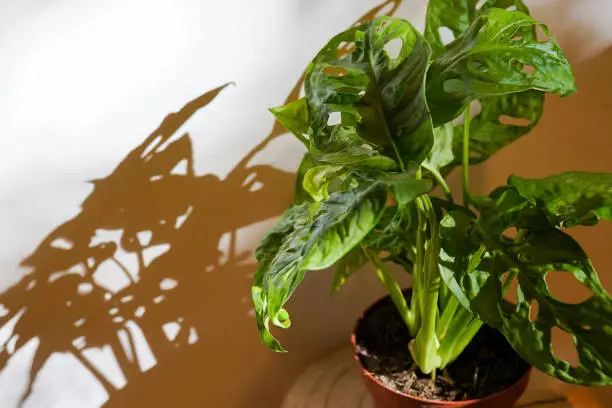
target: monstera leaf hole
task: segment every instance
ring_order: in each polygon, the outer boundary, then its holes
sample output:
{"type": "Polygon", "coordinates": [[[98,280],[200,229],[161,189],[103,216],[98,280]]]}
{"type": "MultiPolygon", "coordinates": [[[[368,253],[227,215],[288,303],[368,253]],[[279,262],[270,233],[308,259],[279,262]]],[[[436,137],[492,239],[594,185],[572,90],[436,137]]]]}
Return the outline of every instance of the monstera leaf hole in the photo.
{"type": "Polygon", "coordinates": [[[552,271],[547,274],[545,278],[546,284],[548,289],[555,298],[562,302],[569,304],[579,304],[587,300],[593,296],[593,293],[576,279],[572,273],[564,271],[552,271]]]}
{"type": "Polygon", "coordinates": [[[453,32],[450,28],[443,26],[438,29],[438,31],[443,44],[446,45],[450,43],[455,40],[455,36],[453,32]]]}
{"type": "Polygon", "coordinates": [[[510,243],[514,242],[518,234],[518,229],[514,226],[512,226],[508,228],[501,234],[500,240],[503,242],[510,242],[510,243]]]}
{"type": "Polygon", "coordinates": [[[527,64],[526,63],[523,67],[523,72],[527,73],[528,74],[534,74],[536,71],[535,67],[531,65],[527,64]]]}
{"type": "Polygon", "coordinates": [[[343,41],[338,45],[337,50],[337,54],[338,58],[348,55],[355,51],[355,43],[353,42],[347,42],[343,41]]]}
{"type": "Polygon", "coordinates": [[[502,280],[502,287],[506,288],[504,296],[504,300],[514,305],[514,310],[516,310],[518,299],[518,280],[516,275],[510,272],[508,272],[503,275],[502,280]]]}
{"type": "Polygon", "coordinates": [[[575,344],[574,336],[554,325],[551,330],[551,336],[552,352],[555,357],[561,360],[567,361],[572,367],[577,368],[579,364],[579,356],[575,344]]]}
{"type": "Polygon", "coordinates": [[[525,118],[515,117],[507,115],[501,115],[499,118],[499,122],[504,125],[509,126],[524,127],[528,127],[531,125],[531,121],[529,119],[525,118]]]}
{"type": "Polygon", "coordinates": [[[328,126],[333,126],[338,125],[342,123],[341,114],[340,112],[331,112],[329,115],[327,123],[328,126]]]}
{"type": "Polygon", "coordinates": [[[403,46],[403,41],[399,38],[395,38],[385,44],[384,49],[388,56],[393,60],[394,60],[399,57],[400,54],[403,46]]]}
{"type": "Polygon", "coordinates": [[[349,73],[348,72],[345,68],[341,67],[328,66],[322,70],[322,72],[329,76],[337,77],[341,77],[345,76],[349,73]]]}

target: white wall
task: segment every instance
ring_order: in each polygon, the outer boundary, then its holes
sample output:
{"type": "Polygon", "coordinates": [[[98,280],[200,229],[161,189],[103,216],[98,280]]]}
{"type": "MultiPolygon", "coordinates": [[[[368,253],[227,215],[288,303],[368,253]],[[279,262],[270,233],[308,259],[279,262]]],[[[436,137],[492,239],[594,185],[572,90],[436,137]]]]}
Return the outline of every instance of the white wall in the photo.
{"type": "MultiPolygon", "coordinates": [[[[3,0],[0,5],[0,203],[0,290],[18,283],[29,270],[17,266],[56,228],[81,212],[80,204],[93,190],[88,181],[108,176],[130,151],[142,143],[168,113],[176,111],[192,99],[228,81],[234,82],[176,133],[190,132],[196,173],[226,177],[236,163],[267,136],[274,124],[266,108],[282,103],[315,51],[332,35],[378,4],[376,0],[261,0],[257,1],[141,0],[76,1],[3,0]]],[[[145,374],[133,373],[123,391],[113,394],[110,406],[164,406],[172,404],[179,406],[275,407],[287,387],[308,361],[345,341],[356,314],[381,293],[378,283],[363,273],[333,301],[328,296],[329,273],[311,276],[292,304],[294,327],[283,336],[291,354],[273,355],[258,344],[253,319],[248,313],[249,266],[236,269],[213,272],[196,292],[181,292],[181,307],[195,310],[199,340],[194,344],[152,355],[140,336],[139,372],[154,367],[145,374]]],[[[612,3],[605,0],[552,0],[533,2],[536,16],[547,21],[576,64],[593,57],[612,43],[612,3]]],[[[102,387],[74,356],[65,351],[48,358],[24,407],[97,407],[109,397],[102,387]]],[[[239,214],[285,202],[291,196],[291,179],[280,174],[263,191],[276,203],[255,202],[220,183],[209,189],[212,215],[207,220],[221,230],[239,214]]],[[[25,390],[36,341],[20,349],[0,374],[0,407],[15,407],[25,390]]],[[[295,169],[301,148],[289,137],[274,140],[251,164],[271,164],[283,171],[295,169]]],[[[126,378],[107,349],[93,349],[83,353],[116,388],[123,388],[126,378]]],[[[53,319],[62,319],[50,311],[46,319],[32,319],[24,332],[46,334],[45,340],[54,351],[53,319]]],[[[406,0],[397,13],[422,28],[426,1],[406,0]]],[[[250,250],[271,219],[238,233],[238,252],[250,250]]],[[[110,294],[123,289],[117,265],[106,264],[104,281],[110,294]]],[[[137,261],[122,249],[117,254],[136,276],[137,261]]],[[[119,239],[121,230],[97,232],[96,242],[119,239]]],[[[192,239],[200,239],[208,224],[202,223],[192,239]]],[[[198,265],[174,264],[167,268],[197,269],[198,265]]],[[[0,339],[10,337],[10,324],[0,331],[0,339]]],[[[121,197],[105,195],[108,207],[121,197]]],[[[143,210],[159,204],[142,200],[143,210]]],[[[44,300],[34,298],[42,309],[44,314],[44,300]]],[[[219,246],[227,253],[227,239],[219,246]]],[[[90,329],[92,335],[104,329],[99,327],[90,329]]],[[[43,267],[52,260],[37,260],[43,267]]]]}

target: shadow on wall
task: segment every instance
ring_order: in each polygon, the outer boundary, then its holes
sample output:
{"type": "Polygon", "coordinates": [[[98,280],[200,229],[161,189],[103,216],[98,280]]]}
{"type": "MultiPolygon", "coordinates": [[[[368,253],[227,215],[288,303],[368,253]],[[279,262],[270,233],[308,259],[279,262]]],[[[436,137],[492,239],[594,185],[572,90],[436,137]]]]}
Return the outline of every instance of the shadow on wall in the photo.
{"type": "Polygon", "coordinates": [[[16,320],[11,339],[0,355],[3,367],[12,354],[37,337],[39,342],[30,372],[30,385],[24,400],[30,394],[34,379],[51,354],[59,352],[72,354],[93,374],[112,398],[116,388],[83,354],[87,348],[110,348],[127,382],[141,373],[134,338],[140,330],[156,359],[170,355],[172,350],[196,343],[199,337],[207,335],[206,324],[218,319],[210,313],[222,310],[229,315],[236,313],[246,315],[249,306],[229,304],[236,297],[227,296],[228,304],[207,305],[205,299],[210,291],[223,290],[228,293],[244,285],[254,266],[245,262],[250,254],[236,254],[233,248],[236,229],[279,215],[290,198],[286,190],[278,187],[292,183],[293,175],[267,166],[247,166],[248,161],[278,133],[273,134],[254,150],[223,180],[211,175],[199,176],[194,174],[190,135],[185,134],[172,142],[173,135],[194,113],[212,101],[224,86],[207,93],[185,105],[179,112],[168,115],[159,128],[127,156],[107,178],[93,181],[95,188],[82,204],[80,213],[54,230],[22,264],[33,271],[0,296],[0,302],[5,308],[3,325],[16,320]],[[220,238],[230,232],[230,252],[222,263],[223,254],[218,250],[220,238]],[[223,276],[223,287],[208,277],[209,272],[223,276]],[[122,259],[134,257],[136,267],[129,268],[122,259]],[[232,217],[218,217],[223,213],[232,217]]]}
{"type": "MultiPolygon", "coordinates": [[[[93,181],[94,190],[82,203],[80,213],[51,232],[21,265],[32,269],[22,280],[0,295],[0,324],[11,331],[9,339],[0,350],[0,370],[21,349],[35,340],[37,344],[29,375],[29,384],[21,403],[31,394],[36,376],[53,353],[66,353],[76,359],[93,375],[109,396],[107,406],[198,406],[212,401],[201,395],[207,392],[206,378],[222,364],[241,371],[249,368],[249,362],[233,360],[248,353],[225,347],[238,322],[249,318],[250,300],[236,301],[240,294],[248,294],[254,267],[250,253],[236,253],[236,233],[240,229],[279,215],[290,202],[294,175],[265,165],[248,165],[252,158],[273,140],[286,132],[277,121],[270,134],[237,164],[227,177],[194,174],[190,134],[177,135],[178,130],[191,116],[211,102],[225,86],[221,86],[189,102],[178,112],[169,114],[155,131],[123,160],[109,176],[93,181]],[[126,382],[118,384],[88,356],[90,350],[110,351],[126,382]],[[227,254],[219,250],[220,242],[228,236],[229,242],[227,254]],[[156,392],[155,386],[165,388],[165,392],[156,392]]],[[[372,9],[354,24],[359,24],[379,14],[393,14],[402,0],[389,0],[372,9]]],[[[303,75],[288,97],[286,103],[298,99],[303,83],[303,75]]],[[[256,342],[255,325],[252,321],[253,334],[245,348],[263,347],[256,342]]]]}

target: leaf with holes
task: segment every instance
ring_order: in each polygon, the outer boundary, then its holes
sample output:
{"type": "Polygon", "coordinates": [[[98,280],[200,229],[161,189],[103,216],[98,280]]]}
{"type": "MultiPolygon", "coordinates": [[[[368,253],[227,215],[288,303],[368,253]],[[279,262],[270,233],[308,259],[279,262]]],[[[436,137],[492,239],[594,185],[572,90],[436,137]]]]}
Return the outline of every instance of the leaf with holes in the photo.
{"type": "Polygon", "coordinates": [[[541,179],[524,179],[517,176],[510,176],[508,184],[516,188],[520,195],[534,204],[545,208],[554,225],[569,227],[577,225],[595,225],[599,219],[612,221],[612,174],[580,172],[566,172],[541,179]]]}
{"type": "MultiPolygon", "coordinates": [[[[499,150],[515,141],[532,130],[538,122],[543,112],[544,93],[536,90],[528,91],[506,95],[479,98],[480,109],[474,109],[474,116],[471,122],[470,142],[471,164],[481,163],[499,150]]],[[[441,29],[446,28],[452,32],[455,38],[460,37],[477,17],[489,9],[494,7],[521,11],[529,15],[529,11],[521,0],[488,0],[478,9],[476,1],[458,2],[451,0],[430,0],[428,8],[425,36],[437,57],[445,50],[440,35],[441,29]]],[[[452,145],[453,159],[444,165],[443,174],[447,174],[455,167],[461,164],[463,125],[455,126],[452,145]]],[[[525,39],[537,41],[536,25],[521,28],[520,35],[525,39]]]]}
{"type": "Polygon", "coordinates": [[[488,0],[484,1],[481,7],[478,7],[480,2],[476,0],[429,0],[428,5],[424,35],[432,49],[432,54],[435,59],[444,52],[445,46],[444,40],[442,37],[442,31],[446,31],[456,39],[465,32],[476,17],[483,12],[491,8],[501,8],[511,10],[517,10],[528,14],[528,10],[522,0],[488,0]]]}
{"type": "Polygon", "coordinates": [[[305,85],[312,131],[311,139],[316,148],[324,152],[337,151],[338,129],[350,134],[350,128],[362,139],[379,147],[384,155],[398,159],[406,164],[410,161],[420,162],[429,151],[433,142],[431,121],[424,95],[424,76],[429,63],[430,49],[426,41],[408,22],[388,17],[381,17],[372,21],[344,32],[333,38],[315,57],[308,70],[305,85]],[[338,49],[347,43],[353,45],[353,50],[349,55],[339,56],[338,49]],[[339,117],[339,123],[329,122],[334,116],[339,117]]]}
{"type": "Polygon", "coordinates": [[[283,307],[304,277],[305,271],[324,269],[334,264],[361,241],[377,223],[384,210],[387,196],[386,186],[382,183],[362,181],[358,186],[350,190],[333,193],[329,198],[321,204],[311,221],[310,214],[311,206],[309,202],[291,206],[276,225],[261,242],[255,253],[259,268],[255,275],[252,287],[252,298],[261,340],[268,347],[277,351],[284,351],[280,344],[269,331],[269,322],[280,328],[288,328],[290,324],[289,314],[283,307]]]}
{"type": "Polygon", "coordinates": [[[550,223],[542,209],[522,198],[515,190],[506,188],[495,192],[489,201],[480,199],[479,217],[471,216],[475,221],[447,222],[449,228],[443,232],[454,247],[448,251],[455,259],[442,257],[442,262],[449,261],[451,272],[441,271],[448,286],[464,305],[486,323],[500,330],[521,356],[544,372],[570,383],[590,385],[612,384],[612,351],[609,347],[612,337],[612,300],[600,283],[596,273],[586,255],[577,242],[550,223]],[[591,291],[591,296],[587,301],[577,304],[565,303],[554,297],[547,286],[546,276],[551,273],[571,273],[577,281],[591,291]],[[573,337],[580,361],[575,367],[555,356],[552,349],[551,332],[556,326],[573,337]],[[505,300],[503,280],[508,275],[517,281],[517,305],[505,300]],[[533,316],[533,303],[538,303],[538,316],[533,316]],[[516,236],[506,236],[508,229],[516,229],[516,236]],[[466,242],[482,243],[483,247],[463,244],[466,242]]]}
{"type": "MultiPolygon", "coordinates": [[[[543,112],[544,100],[544,93],[539,91],[527,91],[519,93],[483,99],[481,103],[481,110],[472,118],[470,128],[470,164],[477,164],[483,162],[503,148],[511,144],[532,130],[537,124],[543,112]]],[[[461,152],[463,148],[463,125],[454,126],[452,146],[454,160],[444,167],[442,173],[447,174],[454,168],[461,165],[461,152]]]]}
{"type": "Polygon", "coordinates": [[[575,91],[574,77],[569,64],[556,42],[550,35],[548,28],[523,12],[492,8],[479,16],[462,36],[447,46],[446,51],[432,63],[427,76],[427,100],[432,114],[434,125],[445,123],[457,117],[465,105],[474,99],[505,95],[530,90],[536,90],[567,95],[575,91]],[[529,34],[538,25],[549,38],[548,42],[539,42],[529,34]]]}

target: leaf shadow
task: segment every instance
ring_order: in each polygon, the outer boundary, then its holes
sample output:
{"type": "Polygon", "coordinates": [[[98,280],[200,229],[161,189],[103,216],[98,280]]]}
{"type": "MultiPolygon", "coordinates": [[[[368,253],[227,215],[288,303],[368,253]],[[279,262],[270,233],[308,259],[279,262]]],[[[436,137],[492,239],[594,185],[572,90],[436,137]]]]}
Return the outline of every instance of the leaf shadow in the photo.
{"type": "Polygon", "coordinates": [[[136,345],[134,326],[145,335],[147,345],[159,364],[175,350],[196,343],[193,339],[205,334],[208,323],[219,308],[231,315],[237,304],[245,317],[249,306],[228,300],[228,304],[206,305],[206,295],[221,291],[227,294],[239,287],[248,293],[248,276],[255,267],[244,260],[250,254],[235,254],[235,234],[238,229],[277,216],[289,202],[293,174],[264,165],[249,165],[250,159],[273,139],[283,133],[278,126],[223,179],[213,175],[200,176],[194,173],[191,140],[189,133],[176,137],[177,131],[190,117],[210,103],[227,85],[223,85],[189,102],[177,112],[169,114],[155,131],[140,145],[129,153],[109,176],[93,181],[93,191],[83,202],[79,214],[53,230],[21,265],[32,269],[20,281],[0,295],[4,312],[0,325],[14,324],[6,346],[0,350],[0,368],[4,368],[12,356],[32,341],[38,341],[29,375],[29,383],[22,402],[31,394],[34,381],[47,360],[55,353],[68,353],[78,360],[96,378],[112,399],[118,388],[86,355],[85,350],[109,347],[126,381],[130,383],[142,370],[136,345]],[[230,236],[229,255],[218,250],[220,240],[226,233],[230,236]],[[163,329],[169,321],[179,325],[178,333],[169,336],[163,329]],[[223,283],[209,277],[211,273],[223,275],[223,283]],[[110,267],[116,274],[108,280],[104,276],[110,267]],[[132,257],[133,261],[128,264],[121,260],[132,257]],[[229,218],[219,214],[233,214],[229,218]],[[129,339],[125,345],[121,337],[129,339]]]}

